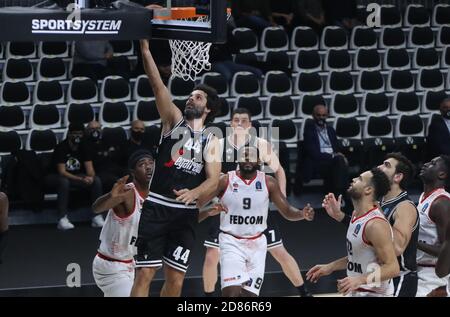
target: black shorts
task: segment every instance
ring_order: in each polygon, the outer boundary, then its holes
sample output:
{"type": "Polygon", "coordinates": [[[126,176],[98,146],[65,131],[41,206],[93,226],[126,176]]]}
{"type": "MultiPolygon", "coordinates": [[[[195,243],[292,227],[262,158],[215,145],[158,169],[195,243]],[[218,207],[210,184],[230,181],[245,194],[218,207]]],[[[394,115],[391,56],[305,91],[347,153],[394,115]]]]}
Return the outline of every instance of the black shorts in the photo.
{"type": "Polygon", "coordinates": [[[136,243],[137,249],[137,254],[135,258],[136,267],[160,267],[163,262],[173,268],[183,272],[187,272],[191,253],[195,245],[195,232],[198,222],[198,210],[169,207],[146,200],[143,205],[138,232],[138,238],[136,243]]]}
{"type": "Polygon", "coordinates": [[[274,214],[272,214],[278,211],[270,211],[269,209],[267,223],[267,228],[264,232],[265,235],[267,240],[267,250],[283,245],[281,233],[276,219],[274,214]]]}
{"type": "MultiPolygon", "coordinates": [[[[281,233],[279,229],[277,221],[272,213],[276,212],[268,210],[267,228],[264,232],[267,240],[267,250],[283,245],[281,233]]],[[[219,248],[218,238],[220,231],[220,216],[210,218],[209,228],[208,231],[208,235],[204,242],[204,246],[208,247],[219,248]]]]}
{"type": "Polygon", "coordinates": [[[418,286],[418,279],[417,272],[409,272],[407,274],[393,278],[394,290],[394,296],[397,297],[415,297],[416,295],[417,290],[418,286]]]}

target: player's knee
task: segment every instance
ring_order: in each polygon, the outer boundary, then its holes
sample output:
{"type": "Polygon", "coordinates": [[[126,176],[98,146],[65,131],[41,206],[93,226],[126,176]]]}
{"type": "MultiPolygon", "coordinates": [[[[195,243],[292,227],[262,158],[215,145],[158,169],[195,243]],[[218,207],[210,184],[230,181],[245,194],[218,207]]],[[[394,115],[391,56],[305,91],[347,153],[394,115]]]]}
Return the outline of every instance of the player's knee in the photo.
{"type": "Polygon", "coordinates": [[[135,282],[139,284],[143,284],[145,285],[150,283],[151,282],[156,270],[155,268],[137,268],[136,271],[136,275],[135,282]]]}
{"type": "Polygon", "coordinates": [[[168,286],[172,289],[180,289],[182,288],[184,279],[185,273],[180,271],[172,270],[170,274],[166,274],[166,282],[168,286]]]}

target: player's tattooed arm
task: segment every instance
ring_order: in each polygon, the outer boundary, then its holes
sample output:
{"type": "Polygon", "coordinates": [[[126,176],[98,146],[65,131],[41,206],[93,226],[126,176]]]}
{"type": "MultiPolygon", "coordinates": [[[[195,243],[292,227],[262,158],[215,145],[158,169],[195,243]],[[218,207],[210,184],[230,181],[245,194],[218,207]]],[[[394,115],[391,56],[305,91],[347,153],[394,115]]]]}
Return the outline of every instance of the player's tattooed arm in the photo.
{"type": "Polygon", "coordinates": [[[282,193],[279,187],[277,180],[270,176],[266,175],[266,182],[268,187],[270,199],[275,205],[278,209],[284,218],[291,221],[297,221],[305,219],[305,220],[312,221],[314,217],[314,210],[309,204],[301,210],[298,209],[290,205],[286,198],[282,193]]]}

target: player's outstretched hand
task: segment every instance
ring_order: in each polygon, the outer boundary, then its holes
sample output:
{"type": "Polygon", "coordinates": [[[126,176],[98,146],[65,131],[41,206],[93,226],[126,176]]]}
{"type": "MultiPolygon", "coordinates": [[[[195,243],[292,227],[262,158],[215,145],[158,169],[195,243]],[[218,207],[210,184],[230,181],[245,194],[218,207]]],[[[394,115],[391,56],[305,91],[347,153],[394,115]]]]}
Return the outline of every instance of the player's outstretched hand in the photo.
{"type": "Polygon", "coordinates": [[[337,282],[337,286],[338,292],[344,294],[342,295],[346,295],[352,291],[356,290],[356,289],[364,283],[361,276],[355,276],[353,277],[347,277],[343,279],[339,279],[337,282]]]}
{"type": "Polygon", "coordinates": [[[311,282],[316,283],[321,277],[329,275],[333,272],[328,264],[325,265],[317,265],[310,269],[306,274],[306,279],[311,282]]]}
{"type": "Polygon", "coordinates": [[[215,216],[223,212],[227,213],[228,211],[225,206],[221,203],[217,203],[208,211],[208,215],[211,216],[215,216]]]}
{"type": "Polygon", "coordinates": [[[314,218],[315,212],[313,208],[311,207],[309,203],[303,208],[302,212],[303,210],[305,220],[310,221],[312,221],[314,218]]]}
{"type": "Polygon", "coordinates": [[[342,195],[339,195],[337,201],[333,193],[330,193],[326,195],[325,196],[323,200],[322,206],[326,211],[328,215],[337,221],[341,221],[342,219],[342,214],[343,214],[341,210],[342,199],[342,195]]]}
{"type": "Polygon", "coordinates": [[[123,195],[131,189],[130,187],[126,186],[126,183],[129,177],[129,175],[127,175],[117,180],[113,187],[111,191],[111,196],[112,198],[116,198],[121,196],[123,195]]]}
{"type": "Polygon", "coordinates": [[[173,191],[177,197],[176,200],[181,202],[185,203],[186,206],[194,202],[198,197],[198,196],[194,190],[184,189],[178,190],[173,190],[173,191]]]}

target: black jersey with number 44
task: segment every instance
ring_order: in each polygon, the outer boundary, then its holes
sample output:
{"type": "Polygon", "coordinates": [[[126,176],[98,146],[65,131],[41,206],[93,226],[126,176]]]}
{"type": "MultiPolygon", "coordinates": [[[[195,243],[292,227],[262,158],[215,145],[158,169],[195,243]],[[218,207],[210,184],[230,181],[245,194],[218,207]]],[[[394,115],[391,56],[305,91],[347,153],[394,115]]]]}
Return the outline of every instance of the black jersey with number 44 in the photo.
{"type": "MultiPolygon", "coordinates": [[[[188,189],[192,189],[199,186],[206,179],[205,166],[205,155],[213,135],[206,132],[204,128],[200,131],[193,131],[184,119],[181,119],[171,130],[161,136],[154,172],[150,186],[149,200],[161,204],[171,207],[180,208],[186,208],[185,204],[175,201],[176,196],[173,190],[188,189]]],[[[186,207],[192,209],[196,208],[194,203],[186,207]]]]}

